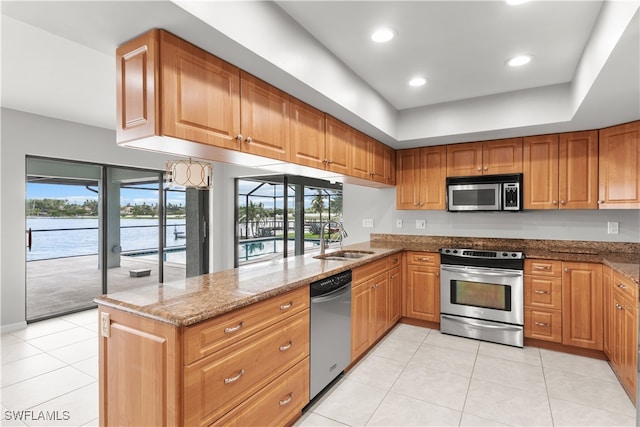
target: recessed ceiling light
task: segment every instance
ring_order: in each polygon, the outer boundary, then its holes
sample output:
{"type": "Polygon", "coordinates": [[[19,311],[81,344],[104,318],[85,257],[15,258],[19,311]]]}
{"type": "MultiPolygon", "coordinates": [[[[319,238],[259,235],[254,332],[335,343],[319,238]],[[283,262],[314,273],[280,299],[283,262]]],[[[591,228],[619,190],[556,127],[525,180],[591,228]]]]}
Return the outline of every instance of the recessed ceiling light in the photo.
{"type": "Polygon", "coordinates": [[[512,67],[516,67],[524,65],[529,63],[533,59],[533,55],[524,54],[526,55],[521,55],[515,56],[511,58],[506,61],[506,64],[512,67]]]}
{"type": "Polygon", "coordinates": [[[505,0],[505,2],[509,5],[515,6],[516,5],[520,5],[528,2],[530,0],[505,0]]]}
{"type": "Polygon", "coordinates": [[[415,87],[417,87],[425,85],[427,81],[425,78],[421,77],[414,77],[409,81],[409,85],[415,87]]]}
{"type": "Polygon", "coordinates": [[[371,38],[374,42],[381,43],[387,42],[394,38],[397,33],[393,28],[380,28],[376,30],[376,31],[372,33],[371,38]]]}

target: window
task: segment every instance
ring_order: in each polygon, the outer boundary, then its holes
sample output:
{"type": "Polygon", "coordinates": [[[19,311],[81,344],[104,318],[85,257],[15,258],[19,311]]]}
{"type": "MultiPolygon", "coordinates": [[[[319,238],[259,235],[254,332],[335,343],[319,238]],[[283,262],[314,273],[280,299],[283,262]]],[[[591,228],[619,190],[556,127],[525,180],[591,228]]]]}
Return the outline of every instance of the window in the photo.
{"type": "Polygon", "coordinates": [[[236,224],[235,228],[236,266],[278,258],[292,256],[319,249],[319,238],[321,225],[329,220],[341,222],[342,213],[342,184],[289,175],[243,178],[236,179],[236,224]]]}

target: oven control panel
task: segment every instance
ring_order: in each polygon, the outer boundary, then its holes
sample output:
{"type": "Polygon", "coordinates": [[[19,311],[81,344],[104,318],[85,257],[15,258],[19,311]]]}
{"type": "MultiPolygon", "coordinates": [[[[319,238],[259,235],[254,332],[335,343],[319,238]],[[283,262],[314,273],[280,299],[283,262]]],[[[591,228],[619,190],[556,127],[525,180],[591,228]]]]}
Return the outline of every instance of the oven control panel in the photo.
{"type": "Polygon", "coordinates": [[[524,259],[524,253],[515,251],[486,250],[467,249],[455,248],[441,248],[440,253],[444,255],[473,258],[490,259],[524,259]]]}

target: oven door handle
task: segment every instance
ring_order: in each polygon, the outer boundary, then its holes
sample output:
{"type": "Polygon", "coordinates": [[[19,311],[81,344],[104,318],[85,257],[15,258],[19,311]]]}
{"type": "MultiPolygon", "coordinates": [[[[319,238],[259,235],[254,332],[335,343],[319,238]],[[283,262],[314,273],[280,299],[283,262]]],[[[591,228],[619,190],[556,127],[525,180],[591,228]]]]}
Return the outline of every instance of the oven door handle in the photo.
{"type": "Polygon", "coordinates": [[[505,277],[521,277],[523,276],[522,272],[514,272],[510,270],[494,271],[496,270],[491,271],[471,269],[465,268],[460,268],[448,266],[441,266],[441,271],[447,271],[457,273],[468,276],[482,276],[505,277]]]}
{"type": "Polygon", "coordinates": [[[508,330],[506,331],[512,330],[517,331],[522,329],[517,326],[513,325],[501,324],[491,324],[488,322],[479,323],[473,322],[473,320],[469,318],[460,319],[452,316],[443,315],[441,316],[446,318],[450,321],[463,324],[463,325],[468,326],[479,328],[491,329],[508,330]]]}

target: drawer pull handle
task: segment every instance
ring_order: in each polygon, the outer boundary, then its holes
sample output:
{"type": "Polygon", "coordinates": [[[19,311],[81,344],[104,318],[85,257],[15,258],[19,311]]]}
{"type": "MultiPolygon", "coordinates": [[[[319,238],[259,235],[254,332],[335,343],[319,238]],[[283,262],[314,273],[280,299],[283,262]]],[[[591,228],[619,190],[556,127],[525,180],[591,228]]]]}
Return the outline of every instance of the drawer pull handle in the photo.
{"type": "Polygon", "coordinates": [[[289,350],[292,346],[292,341],[289,341],[288,344],[280,346],[279,349],[279,351],[283,352],[289,350]]]}
{"type": "Polygon", "coordinates": [[[288,394],[288,395],[284,400],[280,400],[279,402],[280,406],[284,406],[291,402],[291,401],[293,397],[293,392],[292,392],[288,394]]]}
{"type": "Polygon", "coordinates": [[[228,334],[231,333],[235,332],[242,328],[244,326],[244,322],[242,321],[236,326],[232,327],[228,327],[224,329],[224,332],[228,334]]]}
{"type": "Polygon", "coordinates": [[[280,310],[287,310],[293,306],[293,301],[286,304],[280,305],[280,310]]]}
{"type": "Polygon", "coordinates": [[[398,263],[398,259],[396,258],[395,257],[392,261],[393,264],[397,264],[398,263]]]}
{"type": "Polygon", "coordinates": [[[536,321],[534,322],[536,326],[546,327],[550,327],[551,325],[548,323],[544,323],[536,321]]]}
{"type": "Polygon", "coordinates": [[[537,294],[545,294],[547,295],[551,293],[549,291],[541,290],[534,290],[534,293],[537,294]]]}
{"type": "Polygon", "coordinates": [[[550,266],[546,265],[534,265],[534,269],[537,270],[550,270],[551,268],[550,266]]]}
{"type": "Polygon", "coordinates": [[[226,378],[224,381],[224,384],[227,384],[232,383],[238,380],[243,376],[245,372],[243,368],[242,370],[238,371],[240,372],[235,376],[230,378],[226,378]]]}
{"type": "Polygon", "coordinates": [[[421,257],[417,259],[419,260],[417,261],[430,261],[431,259],[432,258],[425,257],[421,257]]]}
{"type": "Polygon", "coordinates": [[[619,283],[618,282],[617,287],[621,289],[626,289],[626,285],[622,284],[623,283],[619,283]]]}

